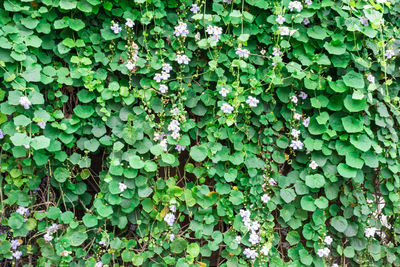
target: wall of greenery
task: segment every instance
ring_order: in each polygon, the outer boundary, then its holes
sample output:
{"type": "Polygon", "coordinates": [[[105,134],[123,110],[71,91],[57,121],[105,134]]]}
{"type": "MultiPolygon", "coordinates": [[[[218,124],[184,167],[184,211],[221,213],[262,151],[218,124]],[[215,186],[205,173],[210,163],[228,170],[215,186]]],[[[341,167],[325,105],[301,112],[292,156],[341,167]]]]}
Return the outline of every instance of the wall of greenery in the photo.
{"type": "Polygon", "coordinates": [[[227,266],[400,266],[400,202],[399,157],[400,107],[399,90],[400,0],[180,0],[2,0],[0,6],[0,266],[227,266]]]}

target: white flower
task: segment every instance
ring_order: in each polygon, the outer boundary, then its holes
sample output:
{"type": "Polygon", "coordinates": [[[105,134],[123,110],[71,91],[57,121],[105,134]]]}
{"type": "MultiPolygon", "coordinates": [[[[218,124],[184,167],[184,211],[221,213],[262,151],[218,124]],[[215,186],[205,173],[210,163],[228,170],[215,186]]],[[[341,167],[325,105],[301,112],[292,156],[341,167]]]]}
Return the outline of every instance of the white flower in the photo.
{"type": "Polygon", "coordinates": [[[173,225],[175,221],[175,215],[173,213],[169,213],[164,217],[164,221],[170,226],[174,226],[173,225]]]}
{"type": "Polygon", "coordinates": [[[126,66],[128,70],[133,70],[136,65],[133,61],[129,60],[127,60],[127,64],[124,66],[126,66]]]}
{"type": "Polygon", "coordinates": [[[339,267],[339,265],[335,263],[330,266],[332,267],[339,267]]]}
{"type": "Polygon", "coordinates": [[[254,97],[250,96],[248,96],[248,100],[247,98],[246,103],[251,107],[256,107],[258,105],[259,101],[259,100],[254,97]]]}
{"type": "Polygon", "coordinates": [[[51,226],[47,227],[47,232],[51,234],[56,233],[57,231],[60,227],[60,225],[56,223],[53,223],[51,226]]]}
{"type": "Polygon", "coordinates": [[[30,145],[28,144],[24,144],[24,147],[27,149],[31,148],[30,147],[30,145]]]}
{"type": "Polygon", "coordinates": [[[293,1],[289,2],[289,3],[288,7],[290,11],[293,11],[294,8],[297,12],[301,12],[301,11],[303,8],[302,4],[300,3],[302,2],[296,1],[293,1]]]}
{"type": "Polygon", "coordinates": [[[45,241],[48,242],[52,241],[53,240],[53,236],[48,232],[45,232],[47,233],[43,236],[45,241]]]}
{"type": "Polygon", "coordinates": [[[158,83],[160,83],[163,79],[163,78],[160,73],[155,73],[155,75],[153,79],[158,83]]]}
{"type": "Polygon", "coordinates": [[[249,210],[245,210],[241,209],[239,215],[240,213],[241,218],[242,216],[242,221],[245,222],[249,222],[250,220],[250,216],[251,214],[249,210]]]}
{"type": "Polygon", "coordinates": [[[160,141],[160,145],[163,147],[165,152],[166,152],[168,148],[167,141],[168,140],[164,139],[160,141]]]}
{"type": "Polygon", "coordinates": [[[267,194],[265,194],[261,197],[261,201],[264,203],[267,203],[270,199],[271,201],[271,197],[267,194]]]}
{"type": "Polygon", "coordinates": [[[195,14],[197,14],[200,10],[200,6],[199,8],[197,4],[192,4],[192,6],[190,10],[191,11],[195,14]]]}
{"type": "Polygon", "coordinates": [[[268,256],[269,252],[270,249],[265,245],[264,245],[261,250],[262,253],[266,256],[268,256]]]}
{"type": "Polygon", "coordinates": [[[297,120],[300,120],[302,116],[302,115],[298,113],[294,113],[293,118],[297,120]]]}
{"type": "Polygon", "coordinates": [[[177,26],[175,26],[175,28],[174,35],[178,37],[180,36],[185,37],[188,35],[189,31],[187,29],[187,24],[182,22],[179,22],[177,26]]]}
{"type": "Polygon", "coordinates": [[[304,101],[308,96],[305,92],[301,91],[300,92],[299,97],[303,99],[304,101]]]}
{"type": "Polygon", "coordinates": [[[167,73],[169,73],[172,69],[171,65],[166,63],[165,62],[162,66],[162,70],[167,73]]]}
{"type": "Polygon", "coordinates": [[[176,206],[175,205],[171,205],[170,208],[170,209],[174,214],[176,211],[176,206]]]}
{"type": "Polygon", "coordinates": [[[170,76],[170,74],[166,72],[163,71],[161,74],[161,78],[164,80],[167,80],[170,76]]]}
{"type": "Polygon", "coordinates": [[[132,28],[135,24],[129,17],[127,20],[126,18],[126,23],[124,24],[130,28],[132,28]]]}
{"type": "Polygon", "coordinates": [[[367,80],[371,83],[375,83],[375,77],[373,75],[369,74],[367,77],[367,80]]]}
{"type": "Polygon", "coordinates": [[[251,245],[255,245],[259,243],[260,241],[260,239],[259,235],[254,232],[252,232],[249,237],[249,242],[253,244],[251,245]]]}
{"type": "Polygon", "coordinates": [[[99,240],[99,245],[106,246],[107,246],[107,243],[105,241],[101,240],[100,242],[99,240]]]}
{"type": "Polygon", "coordinates": [[[236,236],[235,240],[239,245],[241,242],[241,238],[242,240],[241,236],[237,235],[239,236],[236,236]]]}
{"type": "Polygon", "coordinates": [[[221,106],[221,110],[225,113],[229,114],[233,112],[232,111],[235,109],[229,104],[225,103],[221,106]]]}
{"type": "Polygon", "coordinates": [[[391,49],[389,49],[385,51],[385,54],[384,54],[386,58],[391,59],[395,54],[393,50],[391,49]]]}
{"type": "Polygon", "coordinates": [[[5,135],[5,134],[0,128],[0,139],[3,139],[5,135]]]}
{"type": "Polygon", "coordinates": [[[219,94],[223,96],[224,97],[228,96],[227,95],[230,91],[227,89],[223,87],[219,92],[219,94]]]}
{"type": "Polygon", "coordinates": [[[251,226],[250,224],[249,230],[254,231],[258,231],[261,225],[260,224],[258,221],[252,221],[251,226]]]}
{"type": "Polygon", "coordinates": [[[236,51],[236,55],[240,56],[238,57],[241,58],[248,58],[250,54],[249,50],[240,48],[237,48],[236,51]]]}
{"type": "Polygon", "coordinates": [[[312,5],[312,0],[305,0],[305,3],[308,5],[312,5]]]}
{"type": "Polygon", "coordinates": [[[256,259],[254,258],[258,257],[258,253],[256,252],[257,251],[249,248],[246,248],[243,253],[247,258],[256,259]]]}
{"type": "Polygon", "coordinates": [[[266,51],[264,48],[260,51],[261,56],[262,55],[265,55],[266,51]]]}
{"type": "MultiPolygon", "coordinates": [[[[334,241],[333,240],[331,236],[327,236],[324,238],[324,242],[328,245],[332,245],[330,244],[334,241]]],[[[315,162],[314,160],[313,162],[315,162]]]]}
{"type": "Polygon", "coordinates": [[[179,132],[180,130],[179,124],[180,126],[180,124],[178,120],[172,120],[168,126],[168,131],[179,132]]]}
{"type": "Polygon", "coordinates": [[[22,105],[25,109],[29,109],[30,107],[30,105],[32,105],[29,99],[27,99],[29,98],[25,96],[21,96],[19,100],[20,105],[22,105]]]}
{"type": "Polygon", "coordinates": [[[180,138],[180,133],[178,132],[172,132],[171,135],[172,138],[175,139],[175,140],[180,138]]]}
{"type": "Polygon", "coordinates": [[[309,125],[310,121],[310,117],[307,117],[303,122],[302,124],[307,128],[309,125]]]}
{"type": "Polygon", "coordinates": [[[370,228],[366,228],[364,232],[366,237],[369,238],[369,237],[373,237],[375,234],[377,230],[377,228],[373,227],[368,227],[370,228]]]}
{"type": "Polygon", "coordinates": [[[279,31],[280,31],[280,35],[285,36],[289,35],[290,34],[290,30],[289,28],[285,26],[280,26],[282,27],[278,27],[279,31]]]}
{"type": "MultiPolygon", "coordinates": [[[[318,165],[313,159],[309,165],[309,167],[313,169],[314,171],[318,166],[318,165]]],[[[329,237],[330,239],[330,236],[326,236],[329,237]]]]}
{"type": "Polygon", "coordinates": [[[292,140],[290,146],[291,147],[295,150],[302,149],[304,144],[299,140],[292,140]]]}
{"type": "Polygon", "coordinates": [[[286,20],[282,15],[278,15],[276,19],[276,22],[279,24],[283,24],[286,20]]]}
{"type": "Polygon", "coordinates": [[[319,257],[328,257],[330,252],[330,249],[326,247],[324,248],[318,249],[317,254],[319,257]]]}
{"type": "Polygon", "coordinates": [[[118,23],[114,23],[114,24],[110,26],[111,30],[116,34],[117,34],[122,31],[122,28],[120,27],[118,23]]]}
{"type": "Polygon", "coordinates": [[[12,253],[12,256],[17,260],[19,260],[22,255],[22,252],[20,251],[16,251],[12,253]]]}
{"type": "Polygon", "coordinates": [[[292,96],[290,97],[291,101],[291,102],[296,103],[298,102],[298,100],[297,96],[292,96]]]}
{"type": "Polygon", "coordinates": [[[284,53],[282,52],[281,52],[279,47],[275,47],[274,46],[272,55],[280,57],[278,56],[280,56],[284,53]]]}
{"type": "Polygon", "coordinates": [[[367,26],[369,25],[369,22],[367,18],[363,16],[359,18],[359,20],[362,25],[367,26]]]}
{"type": "Polygon", "coordinates": [[[163,94],[167,92],[168,90],[168,86],[164,85],[166,84],[161,84],[159,88],[160,93],[164,93],[163,94]]]}
{"type": "Polygon", "coordinates": [[[127,188],[127,187],[124,183],[120,182],[119,184],[119,188],[121,192],[125,191],[127,188]]]}
{"type": "Polygon", "coordinates": [[[176,60],[178,64],[183,64],[188,65],[191,60],[185,55],[179,55],[178,53],[176,60]]]}
{"type": "Polygon", "coordinates": [[[98,261],[95,265],[94,267],[102,267],[103,265],[102,261],[98,261]]]}
{"type": "Polygon", "coordinates": [[[11,240],[11,247],[14,251],[15,250],[22,244],[18,241],[20,240],[11,240]]]}
{"type": "Polygon", "coordinates": [[[268,180],[268,183],[272,186],[276,186],[277,184],[277,182],[272,178],[268,180]]]}
{"type": "Polygon", "coordinates": [[[300,131],[296,129],[292,129],[291,134],[294,138],[298,138],[300,133],[300,131]]]}
{"type": "Polygon", "coordinates": [[[201,38],[200,32],[197,32],[195,36],[195,40],[199,41],[201,38]]]}
{"type": "Polygon", "coordinates": [[[206,30],[207,33],[213,36],[211,37],[217,40],[219,40],[221,36],[222,32],[222,28],[221,27],[213,26],[209,25],[206,30]]]}
{"type": "Polygon", "coordinates": [[[25,207],[21,206],[20,205],[16,211],[18,213],[22,215],[23,216],[28,215],[29,213],[29,209],[25,207]]]}
{"type": "Polygon", "coordinates": [[[65,250],[61,252],[60,251],[60,255],[66,257],[68,256],[70,252],[65,250]]]}
{"type": "Polygon", "coordinates": [[[177,144],[175,148],[178,152],[181,152],[185,150],[186,148],[186,146],[183,146],[179,144],[177,144]]]}
{"type": "Polygon", "coordinates": [[[171,241],[169,242],[173,242],[175,238],[175,235],[174,234],[170,234],[169,240],[171,241]]]}
{"type": "Polygon", "coordinates": [[[180,115],[179,114],[180,112],[178,108],[176,106],[175,108],[171,110],[171,114],[174,116],[180,115]]]}

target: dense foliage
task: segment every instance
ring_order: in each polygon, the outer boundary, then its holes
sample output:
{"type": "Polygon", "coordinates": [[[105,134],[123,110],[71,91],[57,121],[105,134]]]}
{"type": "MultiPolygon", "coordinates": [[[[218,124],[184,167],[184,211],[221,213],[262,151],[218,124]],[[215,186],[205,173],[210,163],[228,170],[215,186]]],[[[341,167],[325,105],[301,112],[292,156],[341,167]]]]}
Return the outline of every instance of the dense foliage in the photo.
{"type": "Polygon", "coordinates": [[[400,109],[399,89],[400,2],[396,0],[308,0],[302,1],[276,0],[5,0],[0,2],[0,75],[2,79],[0,93],[0,193],[1,201],[0,265],[8,266],[227,266],[400,266],[400,205],[399,155],[400,109]]]}

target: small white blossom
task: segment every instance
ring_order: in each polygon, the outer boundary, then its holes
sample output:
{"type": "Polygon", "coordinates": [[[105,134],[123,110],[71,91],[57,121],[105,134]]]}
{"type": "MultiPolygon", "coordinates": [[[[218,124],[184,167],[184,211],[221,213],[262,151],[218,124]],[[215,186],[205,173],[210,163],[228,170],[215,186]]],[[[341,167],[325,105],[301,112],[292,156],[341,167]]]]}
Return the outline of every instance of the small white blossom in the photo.
{"type": "Polygon", "coordinates": [[[304,18],[303,23],[304,25],[308,25],[310,22],[309,18],[304,18]]]}
{"type": "Polygon", "coordinates": [[[271,197],[267,194],[265,194],[261,197],[261,201],[264,203],[267,203],[270,199],[271,201],[271,197]]]}
{"type": "Polygon", "coordinates": [[[247,258],[256,259],[254,258],[258,257],[258,252],[257,254],[256,250],[248,248],[246,248],[243,253],[247,258]]]}
{"type": "Polygon", "coordinates": [[[303,100],[307,99],[308,96],[305,92],[301,91],[299,95],[299,97],[303,99],[303,100]]]}
{"type": "Polygon", "coordinates": [[[387,59],[391,59],[395,54],[393,50],[391,49],[387,49],[389,50],[386,50],[384,54],[387,59]]]}
{"type": "Polygon", "coordinates": [[[120,27],[118,23],[114,23],[114,24],[110,26],[111,30],[116,34],[117,34],[122,31],[122,28],[120,27]]]}
{"type": "Polygon", "coordinates": [[[179,144],[177,144],[175,148],[178,152],[181,152],[185,150],[186,148],[186,147],[179,144]]]}
{"type": "Polygon", "coordinates": [[[298,138],[300,133],[300,131],[296,129],[292,129],[291,134],[294,138],[298,138]]]}
{"type": "Polygon", "coordinates": [[[47,233],[43,236],[45,241],[48,242],[52,241],[53,240],[53,236],[48,232],[45,232],[47,233]]]}
{"type": "Polygon", "coordinates": [[[330,249],[326,247],[324,248],[318,249],[317,254],[319,257],[328,257],[330,252],[330,249]]]}
{"type": "Polygon", "coordinates": [[[136,65],[132,60],[127,60],[127,64],[124,66],[126,66],[128,70],[133,70],[136,65]]]}
{"type": "Polygon", "coordinates": [[[292,140],[290,146],[291,147],[295,150],[298,150],[303,148],[304,144],[299,140],[292,140]]]}
{"type": "Polygon", "coordinates": [[[119,188],[121,192],[125,191],[127,188],[127,187],[124,183],[120,182],[119,184],[119,188]]]}
{"type": "Polygon", "coordinates": [[[163,78],[160,73],[155,73],[155,75],[153,79],[158,83],[160,83],[163,79],[163,78]]]}
{"type": "Polygon", "coordinates": [[[171,205],[170,208],[170,209],[174,214],[176,211],[176,206],[175,205],[171,205]]]}
{"type": "Polygon", "coordinates": [[[174,226],[173,225],[175,221],[175,215],[173,213],[169,213],[164,217],[164,221],[170,226],[174,226]]]}
{"type": "Polygon", "coordinates": [[[170,76],[170,74],[166,72],[163,71],[161,74],[161,78],[164,80],[168,80],[168,79],[170,76]]]}
{"type": "Polygon", "coordinates": [[[377,231],[377,228],[373,227],[368,227],[370,228],[366,228],[364,232],[366,237],[369,238],[369,237],[373,237],[377,231]]]}
{"type": "Polygon", "coordinates": [[[286,20],[282,15],[278,15],[276,19],[276,22],[279,24],[283,24],[286,20]]]}
{"type": "Polygon", "coordinates": [[[103,267],[103,265],[102,261],[98,261],[95,265],[94,267],[103,267]]]}
{"type": "Polygon", "coordinates": [[[229,114],[231,114],[234,109],[230,104],[224,103],[221,107],[221,109],[224,113],[229,114]]]}
{"type": "Polygon", "coordinates": [[[300,120],[302,116],[302,115],[298,113],[294,113],[293,118],[297,120],[300,120]]]}
{"type": "Polygon", "coordinates": [[[251,245],[255,245],[259,243],[260,241],[260,239],[259,235],[254,232],[252,232],[249,237],[249,242],[253,244],[251,245]]]}
{"type": "Polygon", "coordinates": [[[20,205],[16,211],[18,213],[22,215],[23,216],[28,215],[29,213],[29,209],[25,207],[21,206],[20,205]]]}
{"type": "Polygon", "coordinates": [[[262,55],[265,55],[266,51],[264,48],[260,51],[261,56],[262,55]]]}
{"type": "Polygon", "coordinates": [[[248,100],[247,98],[246,103],[251,107],[256,107],[258,105],[259,101],[259,100],[254,97],[250,96],[248,96],[248,100]]]}
{"type": "Polygon", "coordinates": [[[185,55],[182,55],[178,54],[176,60],[178,64],[183,64],[188,65],[191,60],[185,55]]]}
{"type": "Polygon", "coordinates": [[[173,120],[169,123],[168,127],[168,131],[179,132],[180,130],[179,124],[180,126],[180,124],[178,120],[173,120]]]}
{"type": "Polygon", "coordinates": [[[14,251],[15,250],[22,244],[18,241],[20,240],[11,240],[11,247],[14,251]]]}
{"type": "Polygon", "coordinates": [[[235,241],[239,244],[241,243],[241,238],[242,240],[241,235],[240,237],[239,235],[235,237],[235,241]]]}
{"type": "Polygon", "coordinates": [[[310,121],[310,117],[307,117],[303,122],[302,124],[307,128],[309,125],[310,121]]]}
{"type": "Polygon", "coordinates": [[[239,215],[240,213],[241,218],[242,216],[242,221],[244,222],[248,221],[246,222],[250,221],[250,216],[251,214],[249,210],[245,210],[241,209],[239,215]]]}
{"type": "Polygon", "coordinates": [[[60,255],[66,257],[68,256],[70,252],[65,250],[61,252],[60,251],[60,255]]]}
{"type": "Polygon", "coordinates": [[[236,51],[236,55],[240,56],[238,57],[241,58],[248,58],[250,54],[249,50],[240,48],[237,48],[236,51]]]}
{"type": "Polygon", "coordinates": [[[298,12],[302,12],[300,11],[304,8],[303,7],[302,5],[301,2],[297,1],[290,1],[288,7],[291,12],[295,9],[298,12]]]}
{"type": "Polygon", "coordinates": [[[180,36],[185,37],[189,34],[189,32],[187,28],[187,24],[182,22],[179,22],[177,26],[175,26],[175,28],[174,35],[178,37],[180,36]]]}
{"type": "Polygon", "coordinates": [[[359,20],[362,25],[367,26],[369,25],[369,22],[367,18],[363,16],[359,18],[359,20]]]}
{"type": "Polygon", "coordinates": [[[278,56],[278,57],[282,55],[284,53],[282,52],[281,52],[279,47],[275,47],[274,46],[272,55],[274,56],[278,56]]]}
{"type": "Polygon", "coordinates": [[[199,41],[201,38],[200,32],[197,32],[195,36],[195,40],[199,41]]]}
{"type": "Polygon", "coordinates": [[[163,147],[165,152],[167,152],[168,148],[167,141],[167,139],[162,139],[164,140],[161,140],[159,144],[163,147]]]}
{"type": "Polygon", "coordinates": [[[19,260],[21,258],[22,254],[22,252],[20,251],[16,251],[12,253],[12,256],[17,260],[19,260]]]}
{"type": "Polygon", "coordinates": [[[227,89],[223,87],[219,92],[219,94],[223,96],[224,97],[228,96],[227,95],[230,91],[227,89]]]}
{"type": "Polygon", "coordinates": [[[178,132],[172,132],[171,135],[172,138],[176,140],[180,138],[180,133],[178,132]]]}
{"type": "Polygon", "coordinates": [[[276,186],[277,184],[277,182],[273,179],[272,178],[268,180],[268,183],[272,186],[276,186]]]}
{"type": "Polygon", "coordinates": [[[332,267],[339,267],[339,265],[335,263],[330,266],[332,267]]]}
{"type": "Polygon", "coordinates": [[[47,227],[47,232],[51,234],[56,233],[57,231],[60,227],[60,225],[56,223],[53,223],[51,226],[47,227]]]}
{"type": "Polygon", "coordinates": [[[292,96],[290,97],[291,101],[291,102],[296,103],[298,103],[298,99],[297,96],[292,96]]]}
{"type": "Polygon", "coordinates": [[[174,234],[170,234],[169,238],[170,242],[173,242],[175,238],[175,235],[174,234]]]}
{"type": "Polygon", "coordinates": [[[0,139],[3,139],[5,135],[5,134],[0,128],[0,139]]]}
{"type": "Polygon", "coordinates": [[[312,3],[312,0],[305,0],[305,3],[308,5],[312,5],[313,1],[312,3]]]}
{"type": "MultiPolygon", "coordinates": [[[[313,159],[309,165],[310,168],[314,170],[318,167],[318,165],[313,159]]],[[[327,236],[327,237],[331,238],[328,236],[327,236]]]]}
{"type": "Polygon", "coordinates": [[[222,28],[221,27],[213,26],[209,25],[206,30],[207,33],[211,35],[214,39],[219,40],[221,36],[222,32],[222,28]]]}
{"type": "Polygon", "coordinates": [[[171,110],[171,114],[174,116],[180,115],[179,114],[180,112],[178,108],[176,106],[175,108],[171,110]]]}
{"type": "Polygon", "coordinates": [[[162,70],[167,73],[168,73],[172,70],[172,66],[170,64],[164,63],[162,66],[162,70]]]}
{"type": "MultiPolygon", "coordinates": [[[[330,244],[334,241],[333,240],[331,236],[327,236],[324,238],[324,242],[328,245],[332,245],[330,244]]],[[[313,162],[315,162],[314,160],[313,162]]]]}
{"type": "Polygon", "coordinates": [[[129,17],[127,20],[126,18],[126,23],[124,24],[130,28],[132,28],[135,24],[129,17]]]}
{"type": "Polygon", "coordinates": [[[191,11],[195,14],[197,14],[200,10],[200,6],[199,8],[197,4],[192,4],[192,6],[190,10],[191,11]]]}
{"type": "Polygon", "coordinates": [[[159,88],[160,93],[164,93],[163,94],[167,92],[168,90],[168,86],[164,85],[166,84],[161,84],[159,88]]]}
{"type": "Polygon", "coordinates": [[[369,74],[367,77],[367,80],[371,83],[375,83],[375,77],[373,75],[369,74]]]}
{"type": "Polygon", "coordinates": [[[270,249],[265,245],[264,245],[261,250],[262,253],[266,256],[268,256],[269,252],[270,249]]]}
{"type": "Polygon", "coordinates": [[[21,96],[19,100],[20,105],[22,105],[25,109],[29,109],[32,104],[31,103],[29,99],[27,99],[29,98],[25,96],[21,96]]]}

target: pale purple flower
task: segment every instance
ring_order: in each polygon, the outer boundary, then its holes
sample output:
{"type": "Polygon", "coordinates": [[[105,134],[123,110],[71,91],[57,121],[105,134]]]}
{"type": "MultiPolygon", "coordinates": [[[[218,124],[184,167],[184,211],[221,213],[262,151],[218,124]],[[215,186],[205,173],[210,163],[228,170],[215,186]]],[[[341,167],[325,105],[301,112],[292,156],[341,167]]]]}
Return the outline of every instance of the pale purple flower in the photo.
{"type": "Polygon", "coordinates": [[[258,258],[258,252],[257,254],[256,250],[248,248],[246,248],[243,253],[247,258],[250,258],[254,260],[257,256],[258,258]]]}
{"type": "Polygon", "coordinates": [[[168,73],[172,70],[172,66],[170,64],[166,63],[165,62],[162,66],[162,70],[167,73],[168,73]]]}
{"type": "Polygon", "coordinates": [[[229,114],[232,113],[232,112],[234,109],[230,104],[224,103],[223,104],[221,107],[221,110],[225,113],[229,114]]]}
{"type": "Polygon", "coordinates": [[[176,211],[176,206],[175,205],[171,205],[170,208],[170,209],[174,214],[176,211]]]}
{"type": "Polygon", "coordinates": [[[318,165],[313,159],[309,165],[310,168],[314,170],[318,167],[318,165]]]}
{"type": "Polygon", "coordinates": [[[191,60],[185,55],[182,55],[178,54],[176,60],[178,64],[183,64],[188,65],[191,60]]]}
{"type": "Polygon", "coordinates": [[[185,150],[186,148],[186,146],[183,146],[179,144],[177,144],[175,148],[178,152],[181,152],[185,150]]]}
{"type": "Polygon", "coordinates": [[[261,197],[261,201],[264,203],[267,203],[270,199],[271,201],[271,197],[267,194],[265,194],[261,197]]]}
{"type": "Polygon", "coordinates": [[[268,183],[272,186],[276,186],[277,184],[277,182],[272,178],[268,180],[268,183]]]}
{"type": "Polygon", "coordinates": [[[19,260],[22,255],[22,252],[20,251],[16,251],[12,253],[12,256],[17,260],[19,260]]]}
{"type": "Polygon", "coordinates": [[[387,59],[391,59],[395,54],[393,50],[391,49],[389,49],[385,51],[385,54],[384,54],[387,59]]]}
{"type": "Polygon", "coordinates": [[[22,244],[17,240],[11,240],[11,247],[14,251],[15,250],[22,244]]]}
{"type": "Polygon", "coordinates": [[[168,148],[167,141],[167,139],[162,139],[159,144],[163,147],[165,152],[167,152],[168,148]]]}
{"type": "Polygon", "coordinates": [[[119,188],[121,192],[125,191],[127,189],[127,185],[123,184],[125,183],[120,182],[119,184],[119,188]]]}
{"type": "Polygon", "coordinates": [[[304,25],[308,25],[310,22],[309,18],[304,18],[303,23],[304,25]]]}
{"type": "Polygon", "coordinates": [[[175,108],[171,110],[171,114],[174,116],[180,115],[179,114],[180,112],[178,108],[176,106],[175,108]]]}
{"type": "Polygon", "coordinates": [[[161,78],[164,80],[168,80],[170,76],[170,74],[166,72],[163,71],[161,74],[161,78]]]}
{"type": "Polygon", "coordinates": [[[169,213],[165,215],[164,220],[169,226],[173,226],[173,225],[175,221],[175,215],[173,213],[169,213]]]}
{"type": "Polygon", "coordinates": [[[18,213],[22,215],[23,216],[28,215],[29,213],[29,209],[25,207],[21,206],[20,205],[16,211],[18,213]]]}
{"type": "Polygon", "coordinates": [[[245,222],[247,221],[248,223],[250,220],[251,212],[248,210],[241,209],[239,213],[242,218],[242,221],[245,222]]]}
{"type": "Polygon", "coordinates": [[[31,148],[30,147],[30,145],[28,144],[24,144],[24,147],[27,149],[31,148]]]}
{"type": "Polygon", "coordinates": [[[291,134],[294,138],[298,138],[300,133],[300,131],[296,129],[292,129],[291,134]]]}
{"type": "Polygon", "coordinates": [[[296,103],[298,102],[298,100],[297,96],[292,96],[290,97],[291,101],[291,102],[296,103]]]}
{"type": "Polygon", "coordinates": [[[240,48],[237,48],[236,51],[236,55],[240,56],[238,57],[241,58],[248,58],[250,54],[249,50],[240,48]]]}
{"type": "Polygon", "coordinates": [[[180,138],[180,133],[178,132],[172,132],[171,135],[172,138],[175,139],[175,140],[180,138]]]}
{"type": "Polygon", "coordinates": [[[20,105],[22,105],[25,109],[29,109],[30,107],[30,105],[32,105],[29,99],[27,99],[29,98],[25,96],[21,96],[19,100],[20,105]]]}
{"type": "Polygon", "coordinates": [[[195,40],[199,41],[201,38],[200,32],[197,32],[195,35],[195,40]]]}
{"type": "Polygon", "coordinates": [[[258,244],[260,241],[260,237],[257,233],[253,232],[252,232],[249,237],[249,240],[248,241],[254,245],[258,244]]]}
{"type": "Polygon", "coordinates": [[[330,244],[334,241],[333,240],[331,236],[327,236],[324,238],[324,242],[328,245],[332,245],[330,244]]]}
{"type": "Polygon", "coordinates": [[[369,74],[367,77],[367,80],[371,83],[375,83],[375,77],[373,75],[369,74]]]}
{"type": "Polygon", "coordinates": [[[45,232],[47,233],[43,236],[45,241],[47,242],[51,242],[53,240],[53,236],[48,232],[45,232]]]}
{"type": "Polygon", "coordinates": [[[160,93],[164,93],[163,94],[167,92],[168,90],[168,86],[164,85],[166,84],[161,84],[159,88],[160,93]]]}
{"type": "Polygon", "coordinates": [[[288,7],[291,12],[295,9],[298,12],[302,12],[300,11],[304,8],[303,7],[302,5],[301,2],[297,1],[290,1],[288,7]]]}
{"type": "Polygon", "coordinates": [[[56,233],[57,231],[60,227],[60,225],[56,223],[53,223],[51,226],[47,227],[47,232],[51,234],[56,233]]]}
{"type": "Polygon", "coordinates": [[[95,265],[94,267],[103,267],[103,265],[102,261],[98,261],[95,265]]]}
{"type": "Polygon", "coordinates": [[[46,122],[42,121],[38,122],[37,124],[41,129],[45,129],[46,125],[46,122]]]}
{"type": "Polygon", "coordinates": [[[0,128],[0,139],[3,139],[5,135],[5,134],[0,128]]]}
{"type": "Polygon", "coordinates": [[[262,253],[266,256],[268,256],[269,252],[270,249],[265,245],[264,245],[261,250],[262,253]]]}
{"type": "Polygon", "coordinates": [[[195,14],[197,14],[200,10],[200,6],[199,8],[197,4],[192,4],[192,6],[190,10],[191,11],[195,14]]]}
{"type": "Polygon", "coordinates": [[[307,128],[309,125],[310,121],[310,117],[307,117],[303,122],[302,124],[307,128]]]}
{"type": "Polygon", "coordinates": [[[227,89],[223,87],[223,88],[220,89],[219,94],[224,97],[228,96],[227,95],[230,91],[227,89]]]}
{"type": "Polygon", "coordinates": [[[304,145],[300,140],[292,140],[290,146],[292,149],[297,150],[302,149],[304,145]]]}
{"type": "Polygon", "coordinates": [[[126,18],[126,23],[124,24],[130,28],[132,28],[135,24],[129,17],[127,20],[126,18]]]}
{"type": "Polygon", "coordinates": [[[122,31],[122,29],[119,25],[118,23],[115,23],[110,26],[110,27],[112,31],[116,34],[117,34],[122,31]]]}
{"type": "Polygon", "coordinates": [[[99,245],[103,246],[107,246],[107,242],[106,242],[102,240],[100,242],[99,240],[99,245]]]}
{"type": "Polygon", "coordinates": [[[275,47],[274,46],[272,55],[274,56],[278,56],[278,57],[282,55],[284,53],[282,52],[281,52],[279,47],[275,47]]]}
{"type": "Polygon", "coordinates": [[[163,78],[160,73],[155,73],[155,75],[153,79],[158,83],[160,83],[163,79],[163,78]]]}
{"type": "Polygon", "coordinates": [[[174,234],[170,234],[169,238],[170,242],[173,242],[175,238],[175,235],[174,234]]]}
{"type": "Polygon", "coordinates": [[[302,116],[302,115],[298,113],[294,113],[293,118],[296,120],[300,120],[302,116]]]}
{"type": "Polygon", "coordinates": [[[179,124],[180,126],[180,124],[178,120],[173,120],[169,123],[168,127],[168,131],[179,132],[180,130],[179,124]]]}
{"type": "Polygon", "coordinates": [[[211,37],[217,40],[219,40],[221,36],[222,32],[222,28],[221,27],[213,26],[209,25],[206,30],[207,33],[213,36],[211,37]]]}
{"type": "Polygon", "coordinates": [[[312,5],[313,1],[312,3],[312,0],[305,0],[305,4],[310,5],[312,5]]]}
{"type": "Polygon", "coordinates": [[[301,91],[300,92],[299,97],[303,99],[304,101],[308,96],[305,92],[301,91]]]}
{"type": "Polygon", "coordinates": [[[223,0],[224,3],[231,4],[232,2],[232,0],[223,0]]]}
{"type": "Polygon", "coordinates": [[[246,103],[251,107],[256,107],[258,105],[259,101],[257,98],[250,96],[248,96],[248,100],[247,98],[246,103]]]}
{"type": "Polygon", "coordinates": [[[282,15],[278,15],[275,21],[279,24],[283,24],[286,20],[282,15]]]}
{"type": "Polygon", "coordinates": [[[362,25],[367,26],[369,25],[369,22],[367,18],[363,16],[359,18],[359,20],[362,25]]]}
{"type": "Polygon", "coordinates": [[[175,26],[175,28],[174,35],[178,37],[180,36],[185,37],[189,34],[189,32],[187,28],[187,24],[183,22],[179,22],[177,26],[175,26]]]}
{"type": "Polygon", "coordinates": [[[129,60],[127,60],[127,64],[125,65],[128,70],[133,70],[136,65],[133,61],[129,60]]]}
{"type": "Polygon", "coordinates": [[[241,238],[242,240],[241,235],[240,237],[239,235],[235,237],[235,241],[239,244],[241,243],[241,238]]]}
{"type": "Polygon", "coordinates": [[[279,26],[281,27],[278,27],[281,36],[291,36],[298,31],[297,30],[297,29],[290,30],[288,27],[284,26],[279,26]]]}

